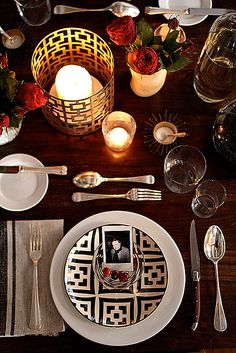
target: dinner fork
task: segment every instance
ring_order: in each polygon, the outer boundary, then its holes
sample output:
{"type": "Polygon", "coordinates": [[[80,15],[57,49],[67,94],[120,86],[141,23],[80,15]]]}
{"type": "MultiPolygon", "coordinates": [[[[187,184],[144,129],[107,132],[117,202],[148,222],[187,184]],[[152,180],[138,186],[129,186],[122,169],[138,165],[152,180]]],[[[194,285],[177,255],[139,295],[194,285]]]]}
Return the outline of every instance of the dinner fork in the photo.
{"type": "Polygon", "coordinates": [[[137,188],[133,188],[130,190],[125,194],[99,194],[80,192],[76,192],[72,194],[72,200],[75,202],[79,202],[93,200],[97,199],[116,198],[125,198],[132,201],[158,201],[162,200],[162,195],[161,191],[157,190],[147,189],[137,188]]]}
{"type": "Polygon", "coordinates": [[[30,257],[33,263],[33,280],[32,293],[31,308],[29,326],[32,329],[40,329],[41,327],[41,317],[39,301],[38,278],[38,262],[42,256],[42,236],[41,231],[37,228],[36,227],[31,230],[30,243],[30,257]]]}

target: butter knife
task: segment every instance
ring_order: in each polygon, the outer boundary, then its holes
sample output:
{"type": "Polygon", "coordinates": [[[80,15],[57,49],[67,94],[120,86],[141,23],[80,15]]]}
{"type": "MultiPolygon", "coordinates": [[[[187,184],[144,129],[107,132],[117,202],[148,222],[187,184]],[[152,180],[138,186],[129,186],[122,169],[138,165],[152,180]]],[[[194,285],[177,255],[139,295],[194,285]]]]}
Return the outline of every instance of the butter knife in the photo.
{"type": "Polygon", "coordinates": [[[195,220],[192,220],[190,228],[190,244],[191,266],[191,274],[194,287],[194,319],[193,323],[191,327],[192,330],[195,331],[198,325],[200,316],[200,259],[197,240],[195,224],[195,220]]]}
{"type": "Polygon", "coordinates": [[[36,167],[17,165],[19,166],[6,166],[0,165],[0,173],[4,173],[15,174],[21,172],[39,173],[43,174],[47,174],[66,175],[67,173],[67,167],[65,166],[60,166],[40,167],[36,167]]]}
{"type": "Polygon", "coordinates": [[[191,8],[181,9],[163,8],[147,6],[146,8],[145,6],[145,13],[150,15],[161,14],[167,14],[186,15],[214,15],[216,16],[224,14],[230,12],[235,12],[236,10],[236,9],[216,8],[191,8]]]}

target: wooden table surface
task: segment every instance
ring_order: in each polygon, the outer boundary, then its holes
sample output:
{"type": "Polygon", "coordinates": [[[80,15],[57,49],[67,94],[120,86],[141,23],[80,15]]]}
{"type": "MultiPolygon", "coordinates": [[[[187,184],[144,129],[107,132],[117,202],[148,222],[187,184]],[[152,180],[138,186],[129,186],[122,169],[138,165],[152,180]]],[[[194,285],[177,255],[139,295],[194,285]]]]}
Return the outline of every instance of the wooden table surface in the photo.
{"type": "MultiPolygon", "coordinates": [[[[188,39],[192,39],[195,45],[195,53],[190,56],[194,63],[180,71],[168,75],[165,85],[159,93],[149,98],[140,98],[132,92],[129,85],[130,73],[125,61],[125,52],[122,48],[110,43],[115,59],[115,103],[114,110],[122,110],[131,114],[137,122],[137,132],[132,145],[126,152],[116,156],[105,146],[101,131],[80,137],[66,135],[59,132],[49,125],[40,110],[28,113],[18,137],[12,142],[0,148],[0,158],[15,153],[25,153],[35,156],[45,165],[57,165],[64,164],[68,166],[68,173],[66,177],[50,176],[48,192],[42,201],[32,209],[21,212],[12,212],[0,209],[0,220],[17,220],[50,219],[63,218],[65,222],[65,232],[80,221],[91,215],[104,211],[115,210],[132,211],[148,217],[164,227],[178,245],[184,261],[186,273],[186,286],[183,300],[177,313],[168,325],[158,334],[144,342],[126,347],[109,347],[94,343],[84,338],[69,328],[57,337],[40,337],[0,338],[0,353],[55,352],[134,352],[195,351],[205,348],[225,348],[236,347],[236,175],[236,171],[216,153],[212,141],[212,127],[220,105],[205,103],[199,99],[193,88],[193,72],[195,63],[215,17],[208,17],[203,23],[184,28],[188,39]],[[189,243],[189,231],[190,223],[194,216],[190,207],[192,193],[178,195],[168,190],[163,181],[163,156],[152,154],[144,142],[145,123],[154,115],[163,114],[166,109],[171,113],[178,113],[180,119],[186,123],[189,136],[185,138],[185,142],[200,149],[206,157],[207,167],[205,178],[212,178],[218,180],[227,188],[227,201],[211,219],[196,218],[196,223],[201,262],[201,314],[199,326],[195,332],[190,331],[193,315],[192,306],[189,243]],[[163,201],[159,203],[118,200],[109,201],[103,200],[78,204],[71,201],[71,194],[77,190],[71,181],[75,174],[86,170],[95,170],[106,176],[131,176],[145,174],[153,174],[156,178],[155,187],[163,190],[163,201]],[[215,298],[215,282],[213,264],[204,257],[203,242],[206,231],[211,224],[216,224],[222,228],[225,236],[227,248],[225,256],[220,263],[220,279],[223,303],[228,322],[228,329],[222,333],[215,331],[213,325],[215,298]]],[[[105,28],[115,18],[110,12],[98,13],[74,14],[57,17],[53,15],[48,23],[39,27],[29,27],[21,22],[13,1],[2,0],[0,7],[0,24],[5,29],[21,26],[26,36],[27,45],[25,51],[18,50],[9,54],[10,66],[16,72],[18,78],[27,81],[33,81],[30,65],[31,56],[35,46],[47,34],[57,29],[70,26],[86,28],[100,34],[104,40],[109,41],[105,28]]],[[[110,183],[103,183],[95,192],[126,192],[131,185],[110,183]]],[[[105,0],[101,3],[95,0],[70,0],[67,5],[86,7],[98,7],[110,5],[110,1],[105,0]]],[[[166,21],[162,16],[144,16],[154,27],[166,21]]],[[[147,2],[139,0],[132,2],[140,7],[142,18],[145,5],[157,6],[157,1],[151,0],[147,2]]],[[[226,7],[225,1],[213,0],[214,7],[226,7]]],[[[236,8],[234,1],[230,0],[226,2],[229,8],[236,8]]],[[[64,2],[54,0],[52,5],[64,2]]]]}

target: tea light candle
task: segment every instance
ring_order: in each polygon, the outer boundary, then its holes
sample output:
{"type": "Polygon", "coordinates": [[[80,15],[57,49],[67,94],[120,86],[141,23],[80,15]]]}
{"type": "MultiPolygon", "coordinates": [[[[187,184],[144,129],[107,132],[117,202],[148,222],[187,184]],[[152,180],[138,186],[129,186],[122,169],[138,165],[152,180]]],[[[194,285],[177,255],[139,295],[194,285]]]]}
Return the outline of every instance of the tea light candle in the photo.
{"type": "Polygon", "coordinates": [[[92,79],[90,75],[86,69],[80,66],[76,65],[66,65],[59,70],[56,76],[55,82],[56,90],[58,98],[66,100],[77,100],[86,98],[92,95],[92,79]]]}
{"type": "Polygon", "coordinates": [[[108,141],[109,139],[109,144],[119,148],[120,147],[124,146],[127,142],[129,137],[127,132],[124,128],[118,127],[115,128],[108,132],[107,137],[108,141]]]}
{"type": "Polygon", "coordinates": [[[122,152],[129,148],[133,140],[136,129],[136,125],[135,121],[131,115],[125,112],[120,111],[116,111],[111,113],[103,120],[102,127],[102,131],[106,145],[112,150],[118,152],[122,152]]]}

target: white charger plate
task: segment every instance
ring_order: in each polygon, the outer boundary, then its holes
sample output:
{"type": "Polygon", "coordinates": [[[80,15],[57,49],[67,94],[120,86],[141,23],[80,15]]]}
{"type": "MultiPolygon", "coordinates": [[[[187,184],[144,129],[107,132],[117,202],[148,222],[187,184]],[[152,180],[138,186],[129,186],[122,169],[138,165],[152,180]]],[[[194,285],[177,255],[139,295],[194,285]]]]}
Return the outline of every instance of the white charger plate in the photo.
{"type": "Polygon", "coordinates": [[[178,309],[183,297],[185,286],[185,272],[183,260],[179,250],[176,244],[167,232],[159,225],[146,217],[135,213],[123,211],[108,211],[91,216],[76,224],[65,236],[59,244],[54,254],[51,265],[50,274],[50,284],[52,296],[55,304],[60,314],[70,327],[80,334],[88,339],[98,343],[114,346],[122,346],[134,344],[141,342],[155,335],[165,327],[175,315],[178,309]],[[116,224],[128,224],[139,229],[149,235],[159,246],[166,260],[168,272],[168,284],[165,293],[159,306],[145,319],[134,325],[113,328],[100,325],[92,322],[79,313],[68,298],[64,283],[64,275],[65,263],[69,253],[75,242],[92,229],[103,225],[116,224]]]}
{"type": "MultiPolygon", "coordinates": [[[[159,7],[162,8],[186,9],[187,8],[212,8],[212,0],[174,0],[176,1],[168,0],[159,0],[159,7]]],[[[190,26],[198,24],[205,20],[208,16],[209,15],[200,15],[196,16],[192,15],[183,15],[177,17],[181,26],[190,26]]],[[[164,14],[164,15],[167,19],[172,18],[176,15],[174,14],[164,14]]]]}
{"type": "MultiPolygon", "coordinates": [[[[0,173],[0,207],[12,211],[21,211],[29,209],[33,207],[40,202],[45,195],[47,191],[48,187],[48,175],[44,174],[28,173],[20,172],[16,174],[10,174],[0,173]]],[[[0,165],[14,166],[19,165],[26,166],[39,167],[43,167],[43,165],[39,160],[32,156],[27,154],[13,154],[5,157],[0,160],[0,165]]]]}

